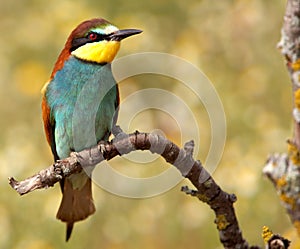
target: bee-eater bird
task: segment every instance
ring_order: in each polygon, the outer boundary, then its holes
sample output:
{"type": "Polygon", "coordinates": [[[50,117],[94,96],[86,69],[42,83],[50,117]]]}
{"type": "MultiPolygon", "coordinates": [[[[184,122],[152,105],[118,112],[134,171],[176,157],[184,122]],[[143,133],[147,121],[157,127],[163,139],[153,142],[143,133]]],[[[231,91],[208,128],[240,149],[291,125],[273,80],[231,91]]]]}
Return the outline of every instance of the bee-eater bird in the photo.
{"type": "MultiPolygon", "coordinates": [[[[81,23],[72,31],[54,66],[50,79],[43,88],[42,111],[45,131],[47,140],[50,146],[55,160],[62,159],[68,157],[72,151],[80,151],[95,145],[101,140],[107,140],[116,121],[116,114],[119,102],[119,92],[111,70],[111,64],[119,49],[121,39],[143,32],[136,29],[119,29],[104,19],[96,18],[81,23]]],[[[91,188],[91,178],[83,171],[63,179],[60,183],[63,197],[56,217],[67,224],[66,241],[70,238],[74,222],[82,220],[95,212],[91,188]]]]}

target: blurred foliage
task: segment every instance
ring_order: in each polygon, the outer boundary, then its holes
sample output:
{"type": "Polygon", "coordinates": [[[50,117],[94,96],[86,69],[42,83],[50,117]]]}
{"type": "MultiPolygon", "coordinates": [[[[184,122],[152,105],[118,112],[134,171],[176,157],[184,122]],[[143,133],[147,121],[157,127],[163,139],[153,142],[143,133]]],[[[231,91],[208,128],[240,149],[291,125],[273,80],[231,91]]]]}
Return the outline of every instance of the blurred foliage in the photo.
{"type": "MultiPolygon", "coordinates": [[[[166,248],[221,248],[212,213],[206,205],[181,193],[180,186],[189,182],[184,181],[166,193],[153,198],[143,199],[122,198],[94,186],[94,196],[97,212],[90,219],[76,224],[72,240],[65,245],[64,239],[65,226],[55,218],[61,195],[58,187],[33,193],[21,198],[8,186],[6,178],[12,175],[20,179],[32,174],[52,163],[52,157],[43,133],[40,105],[41,98],[40,90],[49,77],[54,63],[70,31],[81,21],[93,17],[104,17],[121,28],[139,28],[145,31],[141,34],[124,42],[118,57],[132,53],[154,51],[170,53],[184,58],[203,70],[213,83],[224,105],[227,122],[227,140],[222,160],[214,173],[215,180],[227,191],[236,193],[238,200],[235,206],[243,233],[250,243],[262,245],[261,232],[263,225],[267,225],[276,233],[287,233],[292,239],[293,229],[271,184],[262,177],[261,171],[268,153],[286,151],[285,141],[291,134],[291,90],[283,59],[276,47],[278,41],[285,7],[285,1],[260,1],[224,0],[220,1],[198,0],[182,1],[178,0],[128,1],[61,0],[45,1],[32,0],[22,1],[13,0],[7,1],[1,0],[0,79],[0,178],[0,248],[28,249],[43,248],[100,248],[105,249],[166,248]]],[[[128,131],[140,130],[145,131],[160,129],[172,140],[182,144],[176,125],[165,113],[149,110],[136,116],[128,131]]],[[[158,87],[177,93],[182,92],[180,84],[161,77],[155,80],[144,77],[136,77],[121,84],[121,99],[139,89],[158,87]]],[[[169,167],[161,161],[143,167],[117,158],[111,164],[117,170],[131,176],[145,176],[160,172],[169,167]]],[[[204,160],[209,147],[210,135],[209,119],[201,103],[192,103],[192,108],[200,124],[201,142],[198,158],[204,160]]]]}

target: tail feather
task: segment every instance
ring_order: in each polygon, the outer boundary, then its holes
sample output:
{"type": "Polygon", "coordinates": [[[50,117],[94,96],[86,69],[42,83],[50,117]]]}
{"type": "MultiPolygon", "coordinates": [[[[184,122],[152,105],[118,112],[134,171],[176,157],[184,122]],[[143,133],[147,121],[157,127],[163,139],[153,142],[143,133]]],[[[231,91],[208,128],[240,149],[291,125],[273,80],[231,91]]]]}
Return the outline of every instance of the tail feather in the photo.
{"type": "Polygon", "coordinates": [[[64,179],[63,188],[63,197],[58,211],[56,217],[62,221],[67,223],[66,236],[66,241],[68,241],[71,235],[74,223],[78,221],[86,219],[87,217],[95,212],[95,208],[92,197],[91,183],[91,179],[87,177],[85,182],[81,189],[74,189],[71,180],[67,178],[64,179]]]}
{"type": "Polygon", "coordinates": [[[74,223],[67,223],[66,230],[66,242],[70,239],[73,228],[74,223]]]}

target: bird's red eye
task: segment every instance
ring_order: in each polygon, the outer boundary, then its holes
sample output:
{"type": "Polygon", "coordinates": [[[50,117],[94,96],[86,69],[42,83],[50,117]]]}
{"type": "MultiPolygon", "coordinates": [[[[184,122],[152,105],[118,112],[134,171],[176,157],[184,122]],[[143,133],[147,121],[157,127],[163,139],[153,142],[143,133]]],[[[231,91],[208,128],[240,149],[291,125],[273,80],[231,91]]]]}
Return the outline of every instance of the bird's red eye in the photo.
{"type": "Polygon", "coordinates": [[[92,40],[96,40],[97,38],[97,34],[93,33],[90,33],[88,36],[89,39],[92,40]]]}

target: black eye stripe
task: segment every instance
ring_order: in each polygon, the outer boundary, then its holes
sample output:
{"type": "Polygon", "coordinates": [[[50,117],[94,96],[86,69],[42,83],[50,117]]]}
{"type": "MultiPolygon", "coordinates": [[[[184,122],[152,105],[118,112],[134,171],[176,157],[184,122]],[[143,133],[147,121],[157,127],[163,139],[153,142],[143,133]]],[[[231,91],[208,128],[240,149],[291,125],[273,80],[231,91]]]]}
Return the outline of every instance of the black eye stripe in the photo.
{"type": "Polygon", "coordinates": [[[70,51],[71,52],[78,48],[79,47],[87,43],[88,43],[89,40],[85,37],[81,38],[74,38],[72,41],[70,51]]]}
{"type": "Polygon", "coordinates": [[[108,39],[108,35],[104,34],[100,34],[95,32],[89,32],[86,37],[86,38],[92,42],[97,41],[105,40],[108,39]],[[93,35],[97,38],[90,39],[92,34],[93,35]]]}
{"type": "Polygon", "coordinates": [[[89,32],[85,37],[78,38],[74,38],[71,43],[71,45],[70,52],[71,52],[75,50],[81,46],[88,43],[96,42],[104,40],[109,40],[109,35],[101,34],[93,32],[89,32]],[[96,35],[96,38],[90,39],[90,35],[92,34],[96,35]]]}

